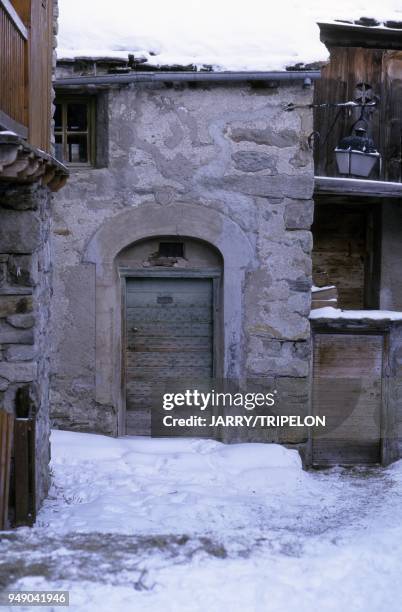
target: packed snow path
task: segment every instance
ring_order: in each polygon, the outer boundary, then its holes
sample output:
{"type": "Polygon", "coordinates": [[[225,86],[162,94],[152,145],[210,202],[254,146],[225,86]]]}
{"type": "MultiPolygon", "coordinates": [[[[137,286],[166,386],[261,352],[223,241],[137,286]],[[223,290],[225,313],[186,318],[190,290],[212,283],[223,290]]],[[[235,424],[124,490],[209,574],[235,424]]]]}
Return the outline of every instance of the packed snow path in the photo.
{"type": "Polygon", "coordinates": [[[125,610],[176,612],[220,612],[224,610],[248,612],[336,611],[361,612],[400,612],[402,605],[402,461],[386,469],[335,469],[323,472],[303,472],[297,453],[275,445],[247,444],[226,446],[209,440],[157,440],[138,438],[111,439],[102,436],[54,431],[52,435],[52,489],[33,529],[24,528],[4,534],[0,539],[0,587],[27,589],[64,589],[70,591],[70,609],[82,611],[125,610]]]}

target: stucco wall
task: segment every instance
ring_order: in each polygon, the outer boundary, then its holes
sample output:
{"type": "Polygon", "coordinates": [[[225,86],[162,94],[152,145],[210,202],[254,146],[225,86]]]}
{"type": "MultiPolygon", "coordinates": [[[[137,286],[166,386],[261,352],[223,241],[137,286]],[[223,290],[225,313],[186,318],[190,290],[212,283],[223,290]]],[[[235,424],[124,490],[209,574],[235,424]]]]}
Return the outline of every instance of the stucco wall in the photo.
{"type": "Polygon", "coordinates": [[[225,309],[233,301],[231,313],[224,321],[227,328],[225,374],[276,379],[277,388],[296,413],[307,411],[310,346],[308,315],[310,308],[313,169],[307,138],[312,130],[310,109],[305,108],[286,113],[282,107],[290,102],[307,105],[311,100],[311,92],[302,88],[301,81],[275,87],[253,88],[247,84],[203,86],[132,85],[108,93],[109,167],[73,170],[67,186],[57,194],[53,213],[52,230],[56,256],[55,286],[52,304],[52,406],[54,423],[60,427],[116,433],[118,402],[114,393],[107,394],[109,381],[106,370],[111,371],[119,359],[119,354],[106,355],[99,338],[103,328],[114,351],[120,346],[110,336],[118,334],[119,293],[111,288],[96,322],[96,296],[116,282],[113,257],[116,251],[147,235],[181,233],[208,241],[224,255],[225,282],[239,284],[239,290],[231,301],[228,285],[225,309]],[[100,384],[107,390],[102,394],[95,389],[100,384]],[[118,242],[124,233],[125,244],[118,242]]]}

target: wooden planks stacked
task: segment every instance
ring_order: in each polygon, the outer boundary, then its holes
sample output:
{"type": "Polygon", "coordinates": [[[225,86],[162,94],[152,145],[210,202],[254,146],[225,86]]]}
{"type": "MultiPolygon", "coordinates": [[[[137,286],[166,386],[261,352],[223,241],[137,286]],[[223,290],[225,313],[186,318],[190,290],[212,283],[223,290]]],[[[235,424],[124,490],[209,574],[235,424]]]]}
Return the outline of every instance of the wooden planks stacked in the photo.
{"type": "Polygon", "coordinates": [[[312,292],[312,299],[311,308],[316,309],[324,307],[330,307],[337,308],[338,299],[338,295],[337,288],[333,285],[331,286],[317,287],[313,287],[312,292]]]}
{"type": "Polygon", "coordinates": [[[11,452],[13,440],[13,434],[14,416],[2,410],[0,410],[0,530],[5,530],[8,526],[9,498],[11,471],[11,452]]]}

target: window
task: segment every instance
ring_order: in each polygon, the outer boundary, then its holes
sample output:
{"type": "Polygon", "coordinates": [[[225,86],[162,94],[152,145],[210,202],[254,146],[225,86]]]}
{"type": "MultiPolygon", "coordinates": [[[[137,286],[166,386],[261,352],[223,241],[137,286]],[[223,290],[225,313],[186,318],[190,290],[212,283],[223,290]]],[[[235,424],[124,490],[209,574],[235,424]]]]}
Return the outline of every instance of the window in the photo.
{"type": "Polygon", "coordinates": [[[94,102],[91,98],[78,97],[74,98],[67,98],[61,101],[56,100],[55,121],[55,154],[57,159],[64,163],[76,165],[90,165],[94,163],[94,137],[93,133],[94,129],[94,102]]]}
{"type": "Polygon", "coordinates": [[[173,257],[178,258],[176,257],[183,258],[184,256],[184,244],[181,242],[161,242],[159,245],[159,250],[158,255],[161,257],[173,257]]]}

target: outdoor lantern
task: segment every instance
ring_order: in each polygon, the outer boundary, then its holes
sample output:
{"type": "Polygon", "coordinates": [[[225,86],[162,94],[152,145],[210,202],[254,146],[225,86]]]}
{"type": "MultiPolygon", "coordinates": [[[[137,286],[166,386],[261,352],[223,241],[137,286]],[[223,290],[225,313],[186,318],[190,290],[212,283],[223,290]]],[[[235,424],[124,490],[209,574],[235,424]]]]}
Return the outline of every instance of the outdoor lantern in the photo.
{"type": "Polygon", "coordinates": [[[363,128],[357,128],[354,135],[348,136],[342,139],[335,152],[339,174],[353,175],[363,177],[368,177],[376,164],[381,158],[380,154],[375,148],[373,140],[366,136],[366,130],[363,128]]]}

